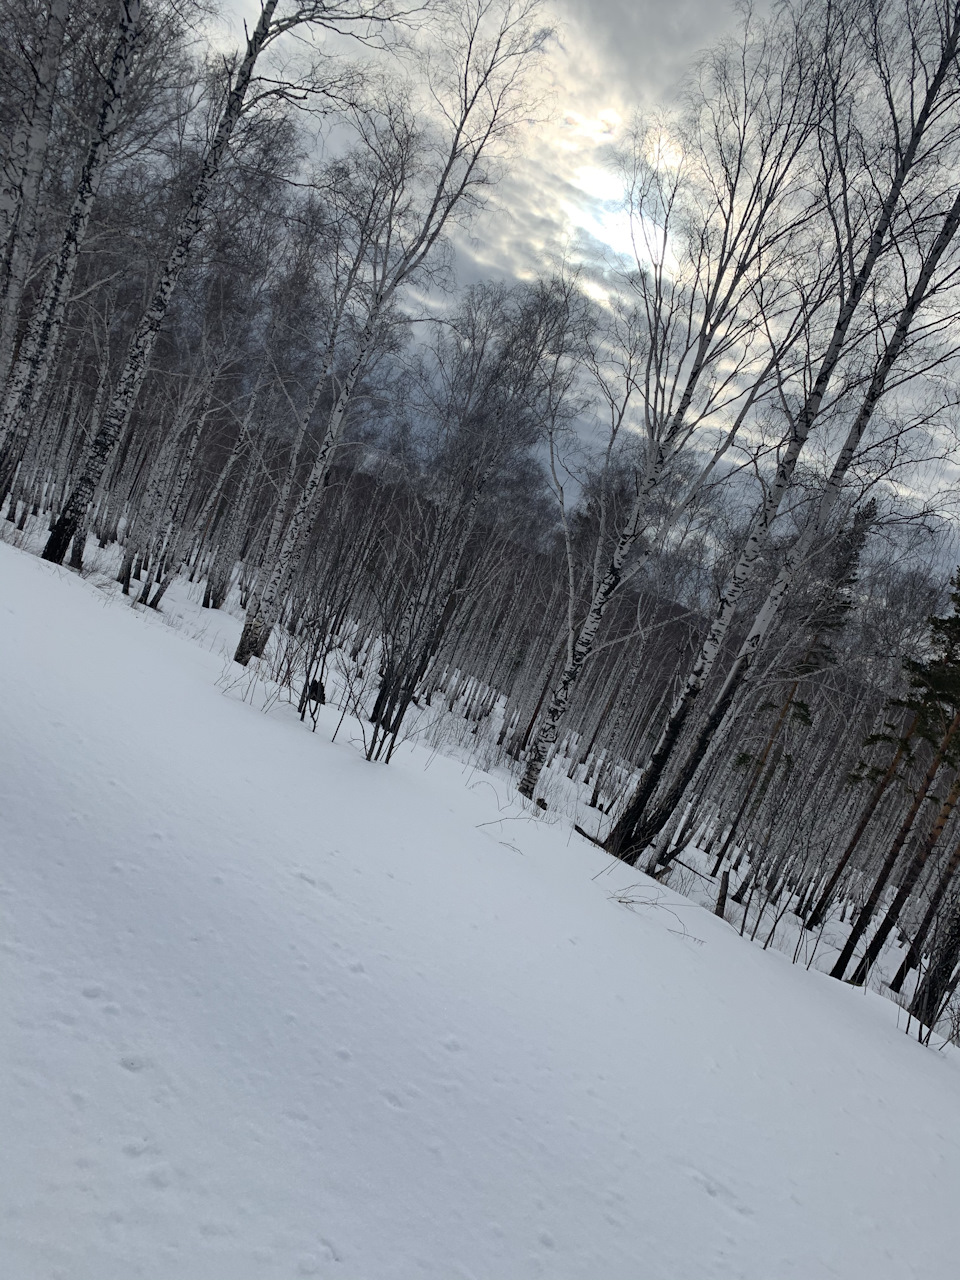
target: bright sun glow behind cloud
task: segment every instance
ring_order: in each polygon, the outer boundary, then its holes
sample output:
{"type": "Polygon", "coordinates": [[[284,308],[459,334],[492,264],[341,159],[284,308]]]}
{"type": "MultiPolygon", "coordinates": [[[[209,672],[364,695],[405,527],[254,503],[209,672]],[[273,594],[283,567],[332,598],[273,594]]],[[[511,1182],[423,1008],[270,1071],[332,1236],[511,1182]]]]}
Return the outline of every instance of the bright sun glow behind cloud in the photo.
{"type": "MultiPolygon", "coordinates": [[[[612,161],[637,106],[636,84],[652,85],[659,64],[643,64],[642,50],[635,50],[628,78],[611,58],[620,45],[605,42],[604,31],[617,20],[613,11],[602,21],[604,1],[587,5],[586,0],[548,0],[547,17],[562,20],[534,80],[534,96],[541,92],[547,109],[539,124],[512,140],[505,181],[493,194],[488,207],[470,227],[468,235],[455,234],[462,272],[467,279],[487,274],[507,279],[532,277],[562,256],[596,265],[604,252],[635,260],[629,218],[624,210],[624,188],[612,161]]],[[[233,48],[243,39],[242,19],[255,20],[259,0],[225,0],[225,21],[215,29],[218,47],[233,48]]],[[[632,15],[631,26],[641,25],[645,32],[664,23],[658,0],[630,0],[640,6],[644,16],[632,15]]],[[[665,138],[660,158],[668,164],[679,162],[680,155],[667,154],[671,143],[665,138]]],[[[679,4],[705,4],[707,0],[675,0],[679,4]]]]}
{"type": "Polygon", "coordinates": [[[588,163],[577,167],[573,182],[585,198],[566,210],[572,222],[619,255],[633,256],[633,244],[629,217],[623,207],[623,187],[621,179],[611,170],[588,163]]]}
{"type": "Polygon", "coordinates": [[[559,174],[565,179],[563,192],[558,194],[557,213],[563,225],[564,239],[574,244],[585,236],[620,255],[634,256],[629,219],[623,207],[624,193],[623,182],[613,163],[613,149],[619,140],[623,117],[611,107],[589,116],[569,109],[561,115],[558,126],[547,130],[537,149],[536,161],[541,171],[559,174]]]}

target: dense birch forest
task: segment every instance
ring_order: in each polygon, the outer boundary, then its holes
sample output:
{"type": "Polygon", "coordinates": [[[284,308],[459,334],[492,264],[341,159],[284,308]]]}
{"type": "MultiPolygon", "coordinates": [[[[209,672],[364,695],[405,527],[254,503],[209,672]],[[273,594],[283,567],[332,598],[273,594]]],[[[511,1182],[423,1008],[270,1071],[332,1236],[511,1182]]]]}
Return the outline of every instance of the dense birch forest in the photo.
{"type": "Polygon", "coordinates": [[[236,48],[193,0],[1,0],[0,514],[2,536],[80,574],[106,564],[131,607],[163,611],[170,587],[192,584],[206,608],[244,617],[233,678],[269,681],[310,721],[328,700],[359,719],[366,758],[384,764],[409,739],[510,775],[536,821],[566,819],[620,860],[678,888],[693,883],[737,929],[856,984],[883,985],[926,1027],[960,1028],[960,582],[955,571],[960,314],[960,0],[795,0],[766,17],[744,10],[734,33],[701,54],[674,100],[638,113],[612,150],[633,256],[573,247],[534,278],[477,280],[465,250],[545,104],[538,97],[537,63],[553,36],[539,0],[263,0],[236,48]]]}

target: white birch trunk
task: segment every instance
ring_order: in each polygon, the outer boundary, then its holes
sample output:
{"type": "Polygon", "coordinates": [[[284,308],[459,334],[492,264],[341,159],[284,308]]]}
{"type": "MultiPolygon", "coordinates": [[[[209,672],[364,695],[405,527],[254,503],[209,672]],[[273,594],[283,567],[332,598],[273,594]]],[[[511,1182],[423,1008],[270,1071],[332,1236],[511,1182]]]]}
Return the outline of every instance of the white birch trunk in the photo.
{"type": "Polygon", "coordinates": [[[730,684],[740,680],[753,661],[777,617],[799,569],[816,543],[823,535],[840,498],[844,481],[875,410],[885,390],[888,377],[901,353],[918,310],[928,295],[934,273],[960,227],[960,194],[958,194],[925,261],[872,378],[860,408],[834,464],[820,500],[816,515],[789,552],[739,652],[717,700],[723,699],[730,684]]]}
{"type": "Polygon", "coordinates": [[[594,648],[599,630],[608,605],[621,586],[630,553],[646,530],[649,502],[661,478],[665,461],[663,450],[659,449],[634,501],[630,514],[618,539],[606,571],[596,589],[587,615],[578,632],[569,658],[557,684],[529,751],[519,789],[524,796],[531,798],[544,765],[548,751],[557,740],[560,723],[568,707],[573,688],[594,648]]]}
{"type": "Polygon", "coordinates": [[[264,0],[259,21],[247,41],[246,50],[229,93],[212,142],[205,155],[189,208],[181,221],[176,242],[155,289],[151,302],[136,329],[113,399],[94,442],[88,462],[51,533],[43,553],[43,559],[61,563],[74,533],[113,450],[127,424],[147,373],[154,348],[172,296],[187,261],[194,241],[201,228],[210,191],[223,161],[234,129],[241,116],[245,99],[257,60],[267,40],[278,0],[264,0]]]}
{"type": "MultiPolygon", "coordinates": [[[[706,366],[705,354],[701,350],[666,435],[667,445],[658,445],[654,459],[641,485],[606,571],[602,577],[594,570],[594,590],[589,611],[571,646],[567,661],[529,750],[518,791],[527,798],[532,798],[548,753],[557,740],[560,724],[568,710],[573,691],[594,649],[603,618],[610,603],[624,584],[624,569],[632,551],[649,528],[648,513],[651,499],[662,478],[668,459],[669,442],[680,436],[699,381],[706,366]]],[[[670,513],[674,520],[693,503],[732,444],[776,363],[774,355],[761,373],[726,436],[670,513]]],[[[635,575],[650,557],[653,548],[647,548],[632,564],[629,577],[635,575]]]]}
{"type": "Polygon", "coordinates": [[[37,231],[37,214],[54,104],[55,89],[59,71],[69,0],[51,0],[40,59],[35,69],[36,84],[30,113],[15,134],[6,168],[7,180],[0,189],[0,234],[3,244],[0,254],[0,277],[2,284],[0,303],[0,385],[4,384],[11,367],[19,312],[27,277],[33,260],[37,231]]]}
{"type": "Polygon", "coordinates": [[[264,587],[248,605],[247,617],[234,659],[245,666],[253,656],[261,656],[277,616],[284,583],[294,568],[312,524],[317,502],[332,464],[334,453],[342,433],[353,392],[374,342],[375,334],[375,314],[369,319],[361,337],[353,362],[341,385],[340,391],[329,415],[325,432],[312,467],[279,544],[264,587]]]}
{"type": "Polygon", "coordinates": [[[59,339],[83,241],[120,117],[123,95],[140,29],[141,0],[122,0],[120,7],[120,33],[107,77],[95,134],[83,168],[57,255],[52,264],[39,302],[11,372],[0,412],[0,449],[25,426],[29,427],[29,413],[38,401],[48,378],[59,339]]]}

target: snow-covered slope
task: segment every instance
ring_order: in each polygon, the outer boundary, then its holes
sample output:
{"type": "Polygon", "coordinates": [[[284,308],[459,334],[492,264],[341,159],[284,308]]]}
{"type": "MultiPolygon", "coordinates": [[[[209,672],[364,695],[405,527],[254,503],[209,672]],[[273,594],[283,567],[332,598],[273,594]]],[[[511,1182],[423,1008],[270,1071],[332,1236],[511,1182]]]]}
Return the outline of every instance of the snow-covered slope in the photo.
{"type": "Polygon", "coordinates": [[[330,743],[335,713],[311,736],[283,706],[264,716],[217,685],[224,659],[61,571],[0,546],[0,900],[3,1028],[0,1037],[0,1275],[11,1280],[282,1280],[308,1275],[357,1280],[573,1280],[820,1280],[948,1280],[960,1266],[960,1071],[956,1054],[924,1050],[895,1028],[896,1008],[749,946],[724,923],[608,859],[558,826],[527,818],[502,785],[411,749],[388,767],[369,766],[350,744],[330,743]]]}

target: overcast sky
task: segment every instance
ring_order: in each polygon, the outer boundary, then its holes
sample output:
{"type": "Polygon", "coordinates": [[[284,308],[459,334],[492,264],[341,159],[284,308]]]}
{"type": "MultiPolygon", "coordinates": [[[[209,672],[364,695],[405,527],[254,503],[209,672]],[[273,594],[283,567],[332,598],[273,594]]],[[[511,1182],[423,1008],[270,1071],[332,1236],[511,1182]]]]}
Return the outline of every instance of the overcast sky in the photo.
{"type": "Polygon", "coordinates": [[[553,0],[551,7],[557,23],[557,38],[552,41],[541,70],[548,96],[547,119],[527,138],[491,208],[475,227],[472,248],[477,274],[511,276],[528,274],[547,264],[551,257],[593,239],[615,246],[625,243],[626,225],[615,209],[622,193],[609,164],[611,151],[637,107],[650,107],[673,96],[699,50],[736,23],[732,0],[553,0]]]}
{"type": "MultiPolygon", "coordinates": [[[[636,109],[666,101],[675,93],[698,51],[735,24],[734,0],[547,0],[546,17],[557,29],[538,72],[538,87],[546,93],[542,122],[519,139],[507,173],[487,211],[475,223],[469,240],[458,235],[458,266],[461,277],[495,276],[508,279],[532,275],[563,253],[576,256],[578,246],[621,245],[626,242],[625,220],[615,210],[622,193],[609,165],[611,151],[636,109]]],[[[225,39],[234,44],[242,35],[239,16],[256,19],[258,0],[223,0],[233,34],[225,39]]]]}

